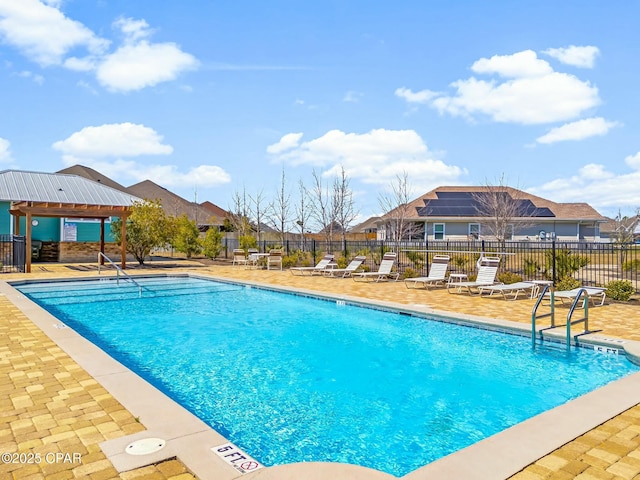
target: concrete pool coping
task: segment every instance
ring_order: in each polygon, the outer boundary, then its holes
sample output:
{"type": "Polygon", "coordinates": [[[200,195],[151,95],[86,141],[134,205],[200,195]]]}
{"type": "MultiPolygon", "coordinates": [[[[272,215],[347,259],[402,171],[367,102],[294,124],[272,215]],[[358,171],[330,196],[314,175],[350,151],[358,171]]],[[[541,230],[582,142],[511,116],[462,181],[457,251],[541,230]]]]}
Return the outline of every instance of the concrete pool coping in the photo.
{"type": "MultiPolygon", "coordinates": [[[[147,431],[101,443],[102,450],[120,472],[177,456],[200,479],[217,478],[224,479],[244,476],[222,461],[210,448],[227,442],[224,438],[145,381],[70,329],[60,327],[61,322],[11,287],[1,283],[0,290],[41,329],[144,424],[147,431]],[[131,441],[150,437],[159,437],[167,440],[167,446],[154,454],[136,457],[124,453],[124,449],[131,441]]],[[[403,477],[408,479],[435,478],[505,478],[516,473],[543,456],[640,402],[640,374],[633,374],[479,442],[467,448],[431,463],[403,477]]],[[[412,314],[436,315],[443,318],[456,318],[456,323],[468,323],[520,334],[530,330],[522,324],[434,310],[422,305],[404,305],[341,295],[325,295],[310,290],[276,287],[272,285],[246,281],[232,281],[212,275],[192,274],[158,274],[149,276],[189,276],[250,285],[266,289],[301,294],[320,298],[343,300],[352,304],[377,307],[412,314]]],[[[277,478],[326,478],[331,475],[343,478],[376,479],[396,477],[361,467],[339,464],[305,463],[266,468],[247,475],[262,479],[277,478]]],[[[592,339],[582,337],[581,343],[591,342],[625,348],[631,357],[640,358],[638,342],[601,338],[592,334],[592,339]]],[[[16,284],[39,282],[69,281],[65,279],[54,279],[10,282],[16,284]]],[[[76,277],[72,280],[96,280],[95,276],[76,277]]]]}

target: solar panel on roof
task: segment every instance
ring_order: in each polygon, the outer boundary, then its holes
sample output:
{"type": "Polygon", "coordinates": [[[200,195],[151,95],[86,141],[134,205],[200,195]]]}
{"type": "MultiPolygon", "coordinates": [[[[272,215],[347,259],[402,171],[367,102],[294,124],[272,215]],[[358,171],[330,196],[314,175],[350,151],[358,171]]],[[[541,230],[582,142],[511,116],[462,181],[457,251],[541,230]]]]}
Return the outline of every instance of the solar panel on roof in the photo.
{"type": "MultiPolygon", "coordinates": [[[[481,197],[488,194],[485,192],[435,192],[439,198],[424,200],[425,206],[416,209],[419,216],[423,217],[427,216],[438,217],[477,217],[482,216],[482,211],[485,209],[481,197]]],[[[523,217],[553,217],[555,216],[549,208],[539,208],[535,206],[531,200],[527,199],[514,200],[508,192],[497,192],[499,196],[504,197],[499,202],[515,202],[517,215],[523,217]]]]}

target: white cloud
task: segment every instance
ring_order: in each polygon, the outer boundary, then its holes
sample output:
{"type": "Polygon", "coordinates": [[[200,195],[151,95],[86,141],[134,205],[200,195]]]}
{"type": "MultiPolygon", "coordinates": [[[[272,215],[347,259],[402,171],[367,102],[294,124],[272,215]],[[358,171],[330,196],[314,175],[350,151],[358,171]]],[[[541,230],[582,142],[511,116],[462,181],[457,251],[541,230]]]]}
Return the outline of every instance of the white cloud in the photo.
{"type": "Polygon", "coordinates": [[[98,54],[104,52],[110,43],[106,40],[98,37],[89,29],[80,23],[68,18],[57,8],[60,2],[51,2],[47,5],[35,0],[0,0],[0,34],[6,42],[16,47],[28,57],[42,66],[59,65],[70,50],[77,48],[84,48],[92,54],[98,54]]]}
{"type": "Polygon", "coordinates": [[[422,189],[429,189],[441,184],[454,183],[467,173],[465,169],[447,164],[436,158],[418,134],[412,130],[394,130],[376,129],[364,134],[348,133],[337,130],[330,131],[318,138],[300,143],[302,134],[288,134],[296,137],[284,136],[285,142],[281,141],[267,148],[270,154],[275,152],[274,161],[287,163],[291,165],[307,165],[320,168],[324,176],[332,176],[340,167],[344,167],[346,173],[352,178],[360,180],[365,183],[383,185],[387,184],[404,171],[411,172],[412,184],[422,189]]]}
{"type": "Polygon", "coordinates": [[[46,4],[36,0],[0,0],[0,37],[23,52],[26,56],[42,66],[59,65],[74,71],[95,73],[98,82],[108,90],[122,92],[137,90],[175,79],[184,71],[196,69],[200,64],[195,57],[183,51],[174,43],[152,43],[148,39],[153,32],[145,19],[119,18],[112,25],[122,34],[123,43],[113,51],[109,52],[110,41],[97,36],[86,26],[65,16],[58,8],[62,2],[51,0],[46,4]],[[79,49],[87,54],[68,56],[71,51],[75,52],[79,49]]]}
{"type": "Polygon", "coordinates": [[[9,163],[13,162],[12,155],[10,151],[10,142],[4,138],[0,137],[0,163],[9,163]]]}
{"type": "Polygon", "coordinates": [[[67,165],[83,164],[125,184],[130,184],[149,179],[165,187],[182,187],[186,185],[196,185],[204,187],[212,187],[231,182],[229,174],[219,166],[211,165],[201,165],[182,170],[178,166],[169,164],[152,164],[142,163],[134,159],[126,159],[122,157],[138,157],[146,155],[170,155],[173,151],[173,147],[163,143],[163,137],[149,127],[130,123],[110,124],[94,127],[86,127],[63,140],[54,143],[53,148],[63,153],[63,161],[67,165]]]}
{"type": "Polygon", "coordinates": [[[350,90],[349,92],[348,90],[343,98],[344,103],[345,102],[356,103],[360,101],[360,100],[363,96],[363,93],[355,91],[350,90]]]}
{"type": "Polygon", "coordinates": [[[553,71],[547,62],[538,59],[536,53],[529,50],[509,55],[480,59],[473,64],[472,69],[478,74],[497,74],[501,79],[482,80],[475,77],[455,81],[451,85],[455,90],[453,95],[438,94],[429,98],[430,91],[422,98],[416,98],[414,93],[405,89],[397,89],[396,94],[413,103],[420,101],[436,109],[442,114],[448,114],[472,119],[476,116],[487,116],[497,122],[528,124],[540,124],[571,120],[600,104],[597,87],[570,74],[553,71]]]}
{"type": "Polygon", "coordinates": [[[121,156],[128,157],[143,155],[167,155],[172,153],[173,149],[170,145],[162,144],[163,137],[152,129],[143,125],[128,123],[120,123],[86,127],[79,131],[74,133],[66,139],[53,143],[53,148],[62,152],[66,155],[87,158],[121,156]]]}
{"type": "Polygon", "coordinates": [[[430,100],[439,95],[438,93],[426,89],[417,92],[413,92],[412,90],[405,87],[400,87],[395,90],[395,95],[406,100],[407,102],[412,103],[428,103],[430,100]]]}
{"type": "Polygon", "coordinates": [[[609,130],[619,125],[619,123],[608,121],[601,117],[594,117],[566,124],[552,129],[546,134],[536,139],[537,143],[548,144],[562,141],[573,140],[582,140],[596,135],[601,136],[607,134],[609,130]]]}
{"type": "Polygon", "coordinates": [[[113,26],[121,31],[125,38],[125,43],[134,43],[150,36],[152,32],[147,22],[143,19],[137,20],[130,18],[121,17],[114,22],[113,26]]]}
{"type": "Polygon", "coordinates": [[[617,174],[609,170],[607,166],[599,164],[588,164],[579,169],[576,175],[569,177],[554,179],[538,187],[528,190],[532,193],[559,202],[587,202],[601,213],[605,215],[615,215],[618,209],[633,211],[640,206],[640,159],[640,152],[632,156],[628,156],[625,161],[632,171],[621,174],[617,174]]]}
{"type": "Polygon", "coordinates": [[[625,163],[633,169],[635,170],[639,170],[640,172],[640,152],[639,152],[634,155],[625,157],[625,163]]]}
{"type": "Polygon", "coordinates": [[[275,144],[269,145],[267,148],[267,152],[271,154],[278,154],[284,151],[294,148],[298,146],[299,142],[303,135],[303,133],[290,133],[285,135],[275,144]]]}
{"type": "Polygon", "coordinates": [[[146,41],[142,41],[134,45],[125,45],[106,57],[102,63],[97,67],[96,75],[98,82],[109,90],[124,92],[136,90],[155,85],[159,83],[176,79],[182,71],[196,69],[199,63],[196,58],[189,54],[181,51],[179,47],[172,43],[163,43],[153,44],[146,41]]]}
{"type": "Polygon", "coordinates": [[[572,46],[574,45],[564,48],[551,48],[541,52],[558,60],[563,63],[574,66],[584,68],[593,68],[596,58],[600,52],[598,48],[594,46],[572,46]]]}
{"type": "Polygon", "coordinates": [[[482,74],[497,74],[503,77],[512,78],[537,77],[547,75],[554,71],[547,62],[538,58],[535,52],[530,49],[510,55],[495,55],[489,59],[483,58],[474,62],[471,68],[475,73],[482,74]]]}

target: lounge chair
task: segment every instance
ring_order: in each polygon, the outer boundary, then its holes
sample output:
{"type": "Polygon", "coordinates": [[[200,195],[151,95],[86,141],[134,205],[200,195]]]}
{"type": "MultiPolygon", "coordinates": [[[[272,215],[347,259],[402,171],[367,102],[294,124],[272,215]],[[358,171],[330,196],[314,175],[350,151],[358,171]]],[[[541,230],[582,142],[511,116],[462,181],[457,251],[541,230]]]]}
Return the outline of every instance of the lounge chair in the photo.
{"type": "Polygon", "coordinates": [[[506,300],[516,300],[520,293],[526,294],[528,292],[529,297],[531,294],[536,285],[530,282],[516,282],[511,284],[500,284],[479,286],[478,289],[481,296],[488,293],[488,297],[492,296],[495,294],[499,294],[506,300]]]}
{"type": "Polygon", "coordinates": [[[366,260],[366,256],[356,256],[349,264],[346,268],[327,268],[322,271],[322,274],[327,277],[340,278],[345,278],[351,276],[362,264],[366,260]]]}
{"type": "Polygon", "coordinates": [[[235,265],[245,265],[245,267],[248,263],[248,260],[245,252],[244,249],[234,249],[233,252],[232,266],[235,265]]]}
{"type": "Polygon", "coordinates": [[[392,252],[384,253],[381,263],[377,272],[366,272],[354,273],[350,276],[356,281],[373,281],[378,282],[391,279],[397,281],[399,277],[399,272],[391,272],[396,259],[397,254],[392,252]]]}
{"type": "Polygon", "coordinates": [[[420,277],[408,278],[404,280],[406,288],[427,288],[431,285],[434,286],[440,284],[444,284],[450,258],[448,255],[435,255],[432,260],[432,263],[429,269],[428,276],[424,277],[420,277]]]}
{"type": "Polygon", "coordinates": [[[478,273],[475,281],[453,282],[447,284],[447,288],[449,293],[455,290],[459,293],[465,291],[470,294],[480,294],[479,287],[490,286],[496,284],[495,279],[500,259],[499,257],[481,257],[478,261],[478,273]]]}
{"type": "MultiPolygon", "coordinates": [[[[563,305],[567,301],[572,303],[582,288],[585,290],[593,306],[603,306],[606,296],[606,289],[601,287],[579,287],[571,290],[553,292],[555,300],[559,299],[563,305]],[[595,302],[599,299],[599,303],[595,302]]],[[[545,298],[550,298],[550,291],[545,294],[545,298]]]]}
{"type": "Polygon", "coordinates": [[[270,270],[272,265],[282,270],[283,251],[274,249],[269,251],[269,255],[267,258],[267,269],[270,270]]]}
{"type": "Polygon", "coordinates": [[[307,275],[322,274],[323,270],[327,268],[330,263],[334,261],[334,255],[326,255],[313,267],[291,267],[290,270],[293,275],[307,275]]]}

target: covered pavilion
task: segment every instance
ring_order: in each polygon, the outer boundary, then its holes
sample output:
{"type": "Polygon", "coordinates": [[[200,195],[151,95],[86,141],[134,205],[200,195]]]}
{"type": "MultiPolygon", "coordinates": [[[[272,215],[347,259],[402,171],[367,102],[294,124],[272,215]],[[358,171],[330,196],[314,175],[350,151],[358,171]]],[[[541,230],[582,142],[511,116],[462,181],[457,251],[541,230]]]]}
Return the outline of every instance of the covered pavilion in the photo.
{"type": "MultiPolygon", "coordinates": [[[[105,220],[113,216],[122,218],[121,245],[121,268],[126,268],[126,221],[131,212],[131,207],[138,198],[134,196],[76,175],[71,175],[13,170],[0,171],[0,200],[10,201],[9,213],[13,216],[13,233],[20,236],[20,217],[26,217],[26,255],[25,270],[28,274],[31,270],[32,252],[32,227],[35,217],[78,218],[100,219],[100,251],[104,256],[105,237],[104,232],[105,220]]],[[[104,262],[102,254],[99,261],[104,262]]]]}

